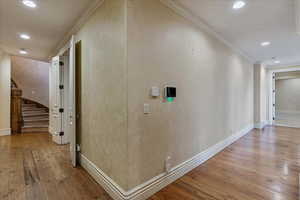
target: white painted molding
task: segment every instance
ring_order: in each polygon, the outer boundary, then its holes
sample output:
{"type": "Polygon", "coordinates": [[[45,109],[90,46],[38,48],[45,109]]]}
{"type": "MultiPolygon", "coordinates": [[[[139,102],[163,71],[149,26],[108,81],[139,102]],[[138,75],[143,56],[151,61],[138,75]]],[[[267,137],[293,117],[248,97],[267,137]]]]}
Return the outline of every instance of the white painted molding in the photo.
{"type": "Polygon", "coordinates": [[[275,123],[274,125],[277,126],[281,127],[294,128],[300,128],[300,126],[294,126],[286,124],[275,123]]]}
{"type": "Polygon", "coordinates": [[[208,24],[204,23],[202,19],[198,17],[190,10],[186,8],[185,8],[177,2],[173,0],[160,0],[163,4],[171,9],[181,16],[187,19],[200,28],[200,29],[205,31],[212,35],[231,49],[236,53],[242,56],[252,63],[254,63],[253,64],[257,62],[255,59],[248,55],[244,52],[238,47],[234,45],[228,40],[224,38],[221,34],[216,31],[210,26],[208,24]]]}
{"type": "Polygon", "coordinates": [[[0,136],[6,136],[11,135],[11,128],[6,128],[8,129],[0,129],[0,136]]]}
{"type": "Polygon", "coordinates": [[[262,129],[266,126],[270,124],[270,122],[266,120],[267,121],[264,121],[257,123],[254,124],[254,128],[258,129],[262,129]]]}
{"type": "Polygon", "coordinates": [[[277,110],[276,113],[287,114],[300,114],[300,111],[292,110],[277,110]]]}
{"type": "Polygon", "coordinates": [[[90,4],[89,8],[88,8],[75,24],[67,34],[65,34],[61,41],[60,41],[56,47],[51,53],[51,55],[49,55],[49,60],[53,58],[52,57],[56,56],[61,49],[66,46],[66,45],[69,41],[71,39],[72,35],[75,35],[83,26],[94,13],[103,3],[106,0],[94,0],[94,2],[90,4]]]}
{"type": "Polygon", "coordinates": [[[187,173],[200,165],[242,137],[248,133],[253,129],[253,125],[250,125],[245,128],[237,133],[218,143],[204,151],[200,153],[186,161],[172,168],[169,173],[163,173],[140,185],[128,191],[126,191],[123,189],[107,175],[100,169],[83,155],[81,153],[79,161],[82,167],[88,171],[91,175],[110,195],[113,199],[118,200],[144,200],[157,192],[169,184],[173,182],[187,173]]]}

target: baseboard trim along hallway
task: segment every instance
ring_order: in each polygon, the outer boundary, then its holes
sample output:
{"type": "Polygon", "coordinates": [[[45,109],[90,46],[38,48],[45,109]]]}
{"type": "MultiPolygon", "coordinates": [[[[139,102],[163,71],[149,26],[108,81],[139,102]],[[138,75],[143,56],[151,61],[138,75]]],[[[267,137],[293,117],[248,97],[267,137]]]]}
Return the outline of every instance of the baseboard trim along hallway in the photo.
{"type": "Polygon", "coordinates": [[[118,200],[144,200],[157,192],[169,184],[173,182],[184,175],[200,165],[242,137],[251,131],[254,127],[253,124],[246,127],[242,130],[222,141],[209,148],[186,161],[172,168],[169,173],[163,173],[140,185],[128,191],[124,190],[100,169],[93,163],[84,156],[85,155],[80,154],[80,163],[83,168],[88,171],[93,178],[110,194],[113,199],[118,200]]]}
{"type": "Polygon", "coordinates": [[[6,136],[11,135],[11,129],[9,128],[7,129],[0,129],[0,136],[6,136]]]}
{"type": "Polygon", "coordinates": [[[270,124],[272,124],[268,121],[261,121],[263,122],[256,123],[254,124],[254,128],[258,129],[262,129],[266,126],[270,124]]]}

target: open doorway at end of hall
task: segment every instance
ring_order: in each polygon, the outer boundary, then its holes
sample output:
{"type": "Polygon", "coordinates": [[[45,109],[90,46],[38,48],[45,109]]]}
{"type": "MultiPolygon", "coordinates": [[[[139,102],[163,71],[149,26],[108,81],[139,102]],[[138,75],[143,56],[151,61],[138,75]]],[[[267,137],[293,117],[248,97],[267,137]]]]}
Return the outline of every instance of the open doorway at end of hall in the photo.
{"type": "Polygon", "coordinates": [[[292,71],[290,72],[281,72],[275,73],[275,102],[274,104],[275,108],[275,115],[274,119],[275,125],[281,126],[294,127],[300,128],[300,71],[292,71]]]}

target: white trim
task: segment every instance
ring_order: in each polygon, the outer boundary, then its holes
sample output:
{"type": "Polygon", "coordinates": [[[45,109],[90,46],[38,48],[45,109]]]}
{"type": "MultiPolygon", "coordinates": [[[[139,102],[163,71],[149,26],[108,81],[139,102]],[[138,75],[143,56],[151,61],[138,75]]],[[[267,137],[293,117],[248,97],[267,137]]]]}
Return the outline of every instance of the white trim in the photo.
{"type": "Polygon", "coordinates": [[[233,50],[236,53],[242,56],[252,63],[254,64],[256,62],[255,59],[250,56],[238,47],[232,44],[233,43],[223,37],[222,34],[221,34],[216,31],[211,27],[207,24],[205,23],[190,10],[186,8],[179,4],[179,2],[175,2],[174,0],[160,0],[163,4],[171,9],[181,16],[189,20],[200,28],[211,34],[216,38],[233,50]]]}
{"type": "Polygon", "coordinates": [[[273,124],[276,126],[282,127],[295,128],[300,128],[300,126],[294,126],[285,124],[275,123],[273,124]]]}
{"type": "Polygon", "coordinates": [[[94,2],[90,4],[89,8],[88,8],[75,24],[68,33],[64,35],[64,37],[60,41],[52,53],[49,57],[49,59],[50,59],[60,52],[61,50],[65,48],[66,44],[74,34],[76,34],[83,26],[94,13],[103,3],[106,0],[94,0],[94,2]]]}
{"type": "Polygon", "coordinates": [[[0,129],[0,136],[6,136],[11,135],[11,128],[6,128],[8,129],[0,129]]]}
{"type": "Polygon", "coordinates": [[[110,194],[113,199],[118,200],[144,200],[146,199],[160,190],[164,187],[173,182],[209,159],[248,133],[253,129],[253,125],[250,125],[245,128],[237,133],[218,143],[204,151],[200,153],[186,161],[172,168],[169,173],[163,173],[142,184],[137,186],[129,191],[126,191],[115,182],[107,175],[87,158],[84,155],[80,154],[80,163],[83,168],[87,170],[96,181],[110,194]]]}
{"type": "Polygon", "coordinates": [[[300,111],[290,110],[279,110],[275,112],[277,113],[290,114],[300,114],[300,111]]]}
{"type": "Polygon", "coordinates": [[[269,125],[269,121],[261,121],[263,122],[256,123],[254,124],[254,128],[258,129],[262,129],[266,126],[269,125]]]}

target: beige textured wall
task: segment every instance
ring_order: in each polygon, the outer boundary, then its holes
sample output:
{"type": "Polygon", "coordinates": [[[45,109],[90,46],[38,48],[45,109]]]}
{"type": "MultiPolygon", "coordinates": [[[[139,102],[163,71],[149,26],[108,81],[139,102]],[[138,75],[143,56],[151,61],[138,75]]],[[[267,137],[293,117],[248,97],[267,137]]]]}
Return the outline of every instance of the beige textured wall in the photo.
{"type": "Polygon", "coordinates": [[[288,79],[276,80],[276,110],[279,112],[300,112],[300,78],[294,78],[292,79],[288,79]]]}
{"type": "Polygon", "coordinates": [[[20,89],[22,89],[23,95],[24,98],[32,100],[37,102],[49,108],[49,71],[50,63],[43,62],[24,58],[15,56],[12,56],[12,78],[17,84],[20,89]]]}
{"type": "Polygon", "coordinates": [[[0,131],[2,130],[9,129],[10,127],[10,109],[11,89],[11,60],[10,56],[0,51],[0,131]]]}
{"type": "Polygon", "coordinates": [[[261,71],[261,79],[260,90],[261,94],[260,97],[261,105],[260,110],[261,108],[261,113],[260,120],[262,121],[266,121],[268,117],[267,116],[267,101],[268,97],[267,84],[267,71],[265,66],[262,66],[261,71]]]}
{"type": "Polygon", "coordinates": [[[267,85],[268,87],[267,80],[267,71],[264,65],[260,64],[255,64],[254,67],[254,122],[256,123],[260,123],[264,122],[268,119],[267,115],[268,105],[268,92],[267,85]]]}
{"type": "Polygon", "coordinates": [[[167,156],[171,156],[172,167],[183,162],[253,123],[253,65],[234,53],[226,46],[210,35],[164,6],[159,0],[130,0],[128,6],[128,135],[128,164],[129,168],[128,179],[128,187],[132,188],[164,172],[164,162],[167,156]],[[149,97],[149,89],[153,86],[163,87],[166,83],[172,83],[177,86],[178,96],[175,103],[163,103],[161,98],[155,99],[149,97]],[[143,115],[143,103],[150,103],[151,114],[143,115]]]}
{"type": "Polygon", "coordinates": [[[127,190],[127,104],[126,51],[125,10],[125,0],[106,0],[104,3],[88,21],[76,36],[77,40],[81,40],[82,50],[82,129],[79,138],[82,154],[95,164],[123,188],[127,190]]]}

